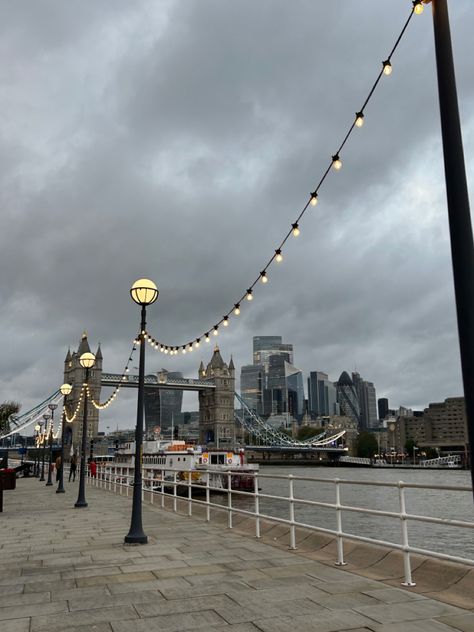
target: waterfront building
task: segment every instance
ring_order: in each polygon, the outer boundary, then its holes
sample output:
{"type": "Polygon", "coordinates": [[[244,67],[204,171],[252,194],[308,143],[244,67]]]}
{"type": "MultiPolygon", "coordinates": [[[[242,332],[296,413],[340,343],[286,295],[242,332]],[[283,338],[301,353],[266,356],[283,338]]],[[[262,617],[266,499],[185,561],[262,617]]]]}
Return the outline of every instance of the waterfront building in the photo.
{"type": "Polygon", "coordinates": [[[340,406],[340,413],[348,417],[360,427],[360,406],[357,392],[351,379],[347,372],[343,371],[336,385],[337,393],[337,399],[340,406]]]}
{"type": "Polygon", "coordinates": [[[321,416],[335,415],[339,414],[339,406],[337,400],[337,391],[334,383],[330,381],[326,373],[319,371],[312,371],[307,379],[308,389],[308,408],[310,415],[314,418],[321,416]]]}
{"type": "MultiPolygon", "coordinates": [[[[148,387],[145,391],[144,397],[145,413],[145,431],[147,436],[152,437],[155,431],[159,429],[164,430],[170,428],[172,424],[176,423],[181,412],[183,396],[182,390],[169,390],[158,388],[148,387]]],[[[171,379],[182,379],[184,375],[180,372],[170,372],[163,368],[160,373],[164,380],[171,379]]]]}

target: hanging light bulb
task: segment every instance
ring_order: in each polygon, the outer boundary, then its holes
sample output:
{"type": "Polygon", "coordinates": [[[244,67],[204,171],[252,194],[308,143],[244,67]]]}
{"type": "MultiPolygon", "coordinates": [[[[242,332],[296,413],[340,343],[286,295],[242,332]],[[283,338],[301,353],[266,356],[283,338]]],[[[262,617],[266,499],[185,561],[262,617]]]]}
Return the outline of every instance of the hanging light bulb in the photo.
{"type": "Polygon", "coordinates": [[[191,352],[193,351],[193,347],[192,343],[189,343],[188,349],[190,353],[191,352]]]}
{"type": "Polygon", "coordinates": [[[218,335],[218,327],[216,324],[213,329],[213,335],[216,336],[218,335]]]}
{"type": "Polygon", "coordinates": [[[424,8],[423,4],[421,0],[413,0],[413,9],[415,14],[420,15],[423,13],[424,9],[424,8]]]}
{"type": "Polygon", "coordinates": [[[209,342],[210,340],[209,333],[207,333],[206,332],[205,337],[206,342],[209,342]]]}
{"type": "Polygon", "coordinates": [[[223,321],[223,325],[227,328],[229,323],[228,316],[224,316],[223,321]]]}
{"type": "Polygon", "coordinates": [[[253,295],[252,288],[249,288],[247,291],[246,297],[248,301],[252,301],[253,299],[253,295]]]}
{"type": "Polygon", "coordinates": [[[196,339],[195,346],[195,348],[199,348],[200,346],[200,339],[198,339],[200,338],[196,339]]]}
{"type": "Polygon", "coordinates": [[[383,73],[388,76],[392,74],[392,66],[390,61],[388,60],[386,60],[382,62],[383,64],[383,73]]]}
{"type": "Polygon", "coordinates": [[[186,354],[186,348],[184,345],[182,348],[182,354],[186,354]]]}
{"type": "Polygon", "coordinates": [[[236,303],[234,307],[234,315],[238,316],[240,313],[240,304],[238,303],[236,303]]]}
{"type": "Polygon", "coordinates": [[[340,170],[342,167],[342,162],[338,154],[332,156],[332,164],[335,170],[340,170]]]}
{"type": "Polygon", "coordinates": [[[310,194],[311,196],[310,203],[313,207],[317,205],[318,201],[318,195],[316,191],[315,191],[310,194]]]}
{"type": "Polygon", "coordinates": [[[276,254],[275,259],[279,264],[283,259],[283,258],[282,254],[281,249],[276,249],[275,252],[276,254]]]}
{"type": "Polygon", "coordinates": [[[364,114],[361,112],[357,112],[356,114],[355,125],[360,128],[361,127],[363,126],[364,122],[364,114]]]}
{"type": "Polygon", "coordinates": [[[295,237],[299,236],[300,232],[300,231],[299,227],[297,223],[293,223],[292,226],[292,232],[295,237]]]}
{"type": "Polygon", "coordinates": [[[165,347],[164,349],[164,353],[167,354],[169,353],[169,351],[168,347],[165,347]]]}
{"type": "Polygon", "coordinates": [[[268,278],[265,270],[260,273],[261,280],[264,284],[268,282],[268,278]]]}

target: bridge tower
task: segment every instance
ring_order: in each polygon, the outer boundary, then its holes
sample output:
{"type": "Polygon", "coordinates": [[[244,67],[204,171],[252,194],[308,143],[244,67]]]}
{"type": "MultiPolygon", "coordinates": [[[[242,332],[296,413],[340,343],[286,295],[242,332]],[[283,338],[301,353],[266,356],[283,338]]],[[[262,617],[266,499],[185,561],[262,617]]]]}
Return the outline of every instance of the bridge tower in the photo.
{"type": "MultiPolygon", "coordinates": [[[[71,352],[69,348],[64,363],[64,382],[71,384],[73,388],[71,393],[67,398],[67,406],[69,417],[75,411],[85,379],[85,374],[86,370],[79,365],[79,358],[83,353],[91,351],[87,337],[87,333],[84,331],[77,351],[71,352]]],[[[96,358],[96,362],[93,368],[89,370],[89,387],[91,395],[95,401],[100,401],[102,366],[103,358],[99,342],[98,348],[95,354],[96,358]]],[[[78,414],[73,423],[66,423],[65,434],[65,443],[68,444],[72,443],[77,449],[80,444],[82,436],[83,406],[81,406],[78,414]]],[[[97,436],[99,420],[99,412],[89,400],[87,419],[89,440],[97,436]]]]}
{"type": "Polygon", "coordinates": [[[213,447],[233,446],[235,439],[234,404],[235,380],[235,369],[232,356],[228,365],[222,359],[218,346],[216,345],[213,356],[205,369],[202,361],[198,373],[200,379],[212,379],[215,383],[215,390],[199,391],[199,429],[200,443],[213,447]]]}

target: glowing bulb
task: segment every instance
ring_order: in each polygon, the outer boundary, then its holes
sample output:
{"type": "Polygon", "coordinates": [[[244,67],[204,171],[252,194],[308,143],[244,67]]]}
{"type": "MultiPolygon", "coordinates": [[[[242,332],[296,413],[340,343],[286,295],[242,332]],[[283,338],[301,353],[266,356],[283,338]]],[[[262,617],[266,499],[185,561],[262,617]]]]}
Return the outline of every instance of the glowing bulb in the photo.
{"type": "Polygon", "coordinates": [[[261,280],[264,284],[268,282],[268,278],[266,272],[267,271],[263,271],[259,274],[261,275],[261,280]]]}
{"type": "Polygon", "coordinates": [[[186,349],[184,345],[182,348],[182,354],[186,354],[186,349]]]}
{"type": "Polygon", "coordinates": [[[168,347],[165,347],[164,352],[166,354],[170,353],[169,352],[168,347]]]}
{"type": "Polygon", "coordinates": [[[193,347],[192,343],[189,343],[189,348],[188,346],[189,352],[191,352],[193,351],[193,347]]]}
{"type": "Polygon", "coordinates": [[[226,315],[223,320],[223,324],[226,328],[227,327],[229,323],[228,318],[226,315]]]}
{"type": "Polygon", "coordinates": [[[234,313],[237,317],[240,313],[240,304],[235,304],[234,313]]]}
{"type": "Polygon", "coordinates": [[[389,60],[386,60],[382,62],[383,64],[383,73],[388,76],[392,74],[392,69],[393,71],[391,64],[389,60]]]}
{"type": "Polygon", "coordinates": [[[316,206],[318,202],[318,195],[316,191],[311,193],[311,197],[310,202],[311,206],[316,206]]]}
{"type": "Polygon", "coordinates": [[[292,232],[295,237],[299,236],[300,232],[300,231],[299,227],[297,223],[293,223],[295,224],[292,224],[292,232]]]}
{"type": "Polygon", "coordinates": [[[361,127],[363,126],[364,122],[364,114],[361,112],[357,112],[356,115],[355,125],[360,128],[361,127]]]}
{"type": "Polygon", "coordinates": [[[278,249],[274,252],[276,252],[276,256],[275,259],[279,264],[283,259],[283,255],[282,257],[281,249],[278,249]]]}
{"type": "Polygon", "coordinates": [[[332,162],[334,169],[339,170],[342,168],[342,162],[340,159],[338,154],[337,154],[332,157],[332,162]]]}
{"type": "Polygon", "coordinates": [[[424,9],[424,7],[421,1],[422,0],[414,0],[413,3],[414,9],[413,9],[415,14],[420,15],[423,13],[424,9]]]}
{"type": "Polygon", "coordinates": [[[209,342],[210,340],[209,333],[207,333],[206,332],[205,337],[206,342],[209,342]]]}
{"type": "Polygon", "coordinates": [[[252,290],[250,287],[247,291],[247,293],[246,297],[248,301],[254,300],[253,299],[253,295],[252,290]]]}
{"type": "Polygon", "coordinates": [[[216,325],[213,330],[213,335],[216,336],[218,335],[218,329],[217,325],[216,325]]]}

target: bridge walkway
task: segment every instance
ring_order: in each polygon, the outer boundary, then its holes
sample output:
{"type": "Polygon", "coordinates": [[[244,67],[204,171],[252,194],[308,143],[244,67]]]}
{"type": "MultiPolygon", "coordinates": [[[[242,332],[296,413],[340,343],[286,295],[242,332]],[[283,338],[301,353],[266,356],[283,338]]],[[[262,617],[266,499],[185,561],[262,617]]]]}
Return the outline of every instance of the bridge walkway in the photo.
{"type": "Polygon", "coordinates": [[[74,509],[78,482],[67,486],[66,494],[59,495],[36,479],[19,479],[16,490],[6,493],[4,511],[0,518],[0,628],[2,632],[55,632],[63,630],[70,632],[167,632],[203,629],[207,632],[336,632],[346,630],[354,632],[447,632],[474,630],[474,612],[337,568],[312,558],[307,550],[289,551],[280,544],[275,530],[275,546],[227,529],[221,524],[176,514],[144,503],[144,530],[150,538],[146,546],[127,546],[122,543],[130,522],[131,499],[88,486],[86,492],[89,505],[86,509],[74,509]]]}

